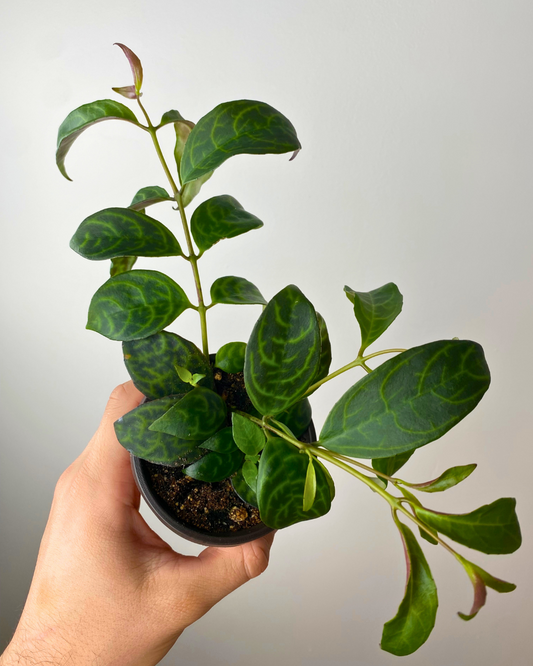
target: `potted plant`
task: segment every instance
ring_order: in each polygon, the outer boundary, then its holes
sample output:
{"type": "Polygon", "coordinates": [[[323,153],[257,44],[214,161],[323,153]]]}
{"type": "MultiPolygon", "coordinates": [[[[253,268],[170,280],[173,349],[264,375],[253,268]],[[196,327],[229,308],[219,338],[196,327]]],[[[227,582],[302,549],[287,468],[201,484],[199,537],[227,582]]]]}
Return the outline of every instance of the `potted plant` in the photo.
{"type": "Polygon", "coordinates": [[[147,400],[115,424],[118,440],[132,455],[134,472],[145,498],[169,526],[195,541],[230,545],[328,513],[336,490],[326,464],[338,466],[389,504],[405,550],[408,576],[405,594],[396,616],[384,625],[381,648],[398,656],[412,653],[426,641],[436,621],[437,591],[430,569],[413,529],[427,542],[444,547],[463,566],[475,590],[471,612],[458,614],[469,621],[485,603],[487,588],[510,593],[516,586],[494,577],[453,549],[447,539],[486,553],[512,553],[522,544],[513,498],[501,498],[468,514],[440,513],[425,506],[424,495],[449,489],[466,479],[475,470],[475,464],[452,467],[433,480],[416,483],[399,478],[396,474],[417,449],[441,437],[475,408],[490,385],[490,376],[481,345],[467,340],[440,340],[409,349],[368,351],[401,312],[403,297],[392,282],[366,293],[344,288],[360,329],[362,345],[352,362],[330,373],[331,351],[326,323],[299,288],[290,284],[267,302],[257,287],[243,277],[222,276],[211,285],[208,303],[199,272],[200,259],[214,244],[260,227],[264,224],[229,195],[213,196],[196,207],[189,220],[186,210],[205,183],[226,160],[237,154],[298,153],[301,147],[295,129],[286,117],[264,102],[240,100],[220,104],[194,124],[172,109],[155,126],[141,102],[143,73],[139,58],[126,46],[119,44],[131,65],[134,83],[113,90],[138,104],[143,122],[124,104],[107,99],[83,105],[69,114],[59,129],[56,164],[67,179],[64,160],[74,140],[89,127],[108,118],[130,122],[150,136],[171,190],[156,185],[139,190],[128,207],[107,208],[84,219],[70,242],[73,249],[88,260],[111,260],[111,277],[96,292],[90,304],[87,328],[122,343],[126,369],[147,400]],[[247,342],[232,342],[210,355],[206,311],[221,304],[252,304],[264,307],[247,342]],[[357,366],[367,373],[334,404],[317,437],[311,419],[309,396],[326,383],[357,366]],[[195,303],[166,273],[134,267],[138,257],[172,256],[191,265],[196,287],[195,303]],[[201,346],[165,329],[187,309],[198,311],[201,331],[201,346]],[[175,205],[181,221],[184,243],[145,210],[159,203],[175,205]],[[157,131],[171,123],[175,128],[174,168],[165,160],[157,131]],[[387,355],[392,356],[372,371],[368,363],[387,355]]]}

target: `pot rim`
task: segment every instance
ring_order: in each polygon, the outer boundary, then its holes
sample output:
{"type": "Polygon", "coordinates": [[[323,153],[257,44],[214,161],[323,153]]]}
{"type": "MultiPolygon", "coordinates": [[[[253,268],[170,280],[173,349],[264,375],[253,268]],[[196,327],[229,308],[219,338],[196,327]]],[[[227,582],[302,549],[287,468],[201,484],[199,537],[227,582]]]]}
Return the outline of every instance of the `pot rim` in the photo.
{"type": "Polygon", "coordinates": [[[207,546],[226,547],[241,545],[264,536],[274,531],[263,523],[237,531],[218,534],[211,534],[183,523],[173,516],[160,498],[153,492],[147,480],[146,461],[130,453],[131,466],[136,483],[143,498],[150,508],[167,528],[182,537],[194,543],[207,546]]]}
{"type": "MultiPolygon", "coordinates": [[[[130,458],[133,475],[138,488],[144,500],[161,522],[174,533],[191,542],[206,546],[227,547],[241,545],[262,537],[275,531],[263,523],[234,532],[229,532],[218,534],[212,534],[185,524],[172,515],[161,499],[152,490],[147,480],[146,461],[136,456],[130,452],[130,458]]],[[[304,441],[315,441],[316,433],[312,420],[307,430],[303,436],[304,441]]]]}

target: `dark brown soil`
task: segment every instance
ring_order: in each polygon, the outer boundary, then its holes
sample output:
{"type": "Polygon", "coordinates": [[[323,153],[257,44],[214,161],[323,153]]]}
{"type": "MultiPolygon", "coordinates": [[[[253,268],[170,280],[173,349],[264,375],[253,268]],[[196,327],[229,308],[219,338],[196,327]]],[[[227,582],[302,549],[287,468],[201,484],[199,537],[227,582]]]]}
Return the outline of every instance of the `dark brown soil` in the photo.
{"type": "Polygon", "coordinates": [[[261,523],[258,509],[244,502],[236,495],[228,478],[222,482],[210,483],[202,482],[183,475],[181,468],[164,466],[153,464],[148,464],[149,473],[153,489],[158,496],[163,500],[169,509],[181,522],[210,533],[235,532],[261,523]]]}
{"type": "MultiPolygon", "coordinates": [[[[164,502],[170,511],[180,521],[188,525],[212,534],[234,532],[257,525],[261,522],[258,509],[244,502],[234,491],[230,479],[214,483],[202,482],[183,475],[182,471],[183,467],[169,467],[157,464],[146,463],[153,490],[164,502]]],[[[245,390],[243,373],[230,374],[215,368],[215,388],[230,408],[251,412],[252,406],[245,390]]],[[[231,425],[229,413],[227,425],[231,425]]]]}

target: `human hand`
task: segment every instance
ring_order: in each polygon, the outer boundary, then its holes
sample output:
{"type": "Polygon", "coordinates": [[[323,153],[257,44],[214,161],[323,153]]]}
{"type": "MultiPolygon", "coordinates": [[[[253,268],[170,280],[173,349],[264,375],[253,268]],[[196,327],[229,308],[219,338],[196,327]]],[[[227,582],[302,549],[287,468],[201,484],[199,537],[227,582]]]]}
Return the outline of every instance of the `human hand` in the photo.
{"type": "Polygon", "coordinates": [[[244,583],[262,573],[267,566],[273,534],[246,544],[230,548],[207,548],[197,557],[178,554],[148,526],[138,511],[140,498],[131,472],[129,454],[117,441],[113,426],[114,421],[140,404],[143,397],[131,381],[117,387],[111,395],[99,428],[85,450],[62,474],[57,484],[47,525],[45,529],[29,594],[15,635],[0,660],[0,666],[44,664],[147,666],[158,663],[169,650],[186,627],[201,617],[217,602],[244,583]]]}

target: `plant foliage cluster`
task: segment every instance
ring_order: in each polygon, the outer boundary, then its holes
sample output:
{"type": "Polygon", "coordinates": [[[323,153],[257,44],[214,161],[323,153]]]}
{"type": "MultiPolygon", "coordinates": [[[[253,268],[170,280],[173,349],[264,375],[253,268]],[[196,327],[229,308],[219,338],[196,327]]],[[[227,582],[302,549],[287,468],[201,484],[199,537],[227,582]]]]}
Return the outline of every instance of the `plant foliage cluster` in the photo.
{"type": "Polygon", "coordinates": [[[113,90],[138,103],[145,124],[124,104],[106,99],[83,105],[69,114],[58,131],[57,166],[66,178],[64,159],[76,138],[94,124],[111,119],[127,121],[150,136],[170,186],[170,192],[158,185],[141,188],[127,207],[106,208],[85,218],[72,238],[71,248],[88,260],[111,260],[111,276],[96,292],[90,304],[87,327],[122,344],[126,369],[147,401],[115,423],[118,441],[135,455],[155,463],[184,466],[184,474],[210,483],[230,477],[237,495],[258,508],[264,524],[277,529],[327,514],[334,496],[334,483],[324,462],[342,468],[388,502],[405,549],[408,576],[404,598],[395,617],[384,625],[381,648],[396,655],[410,654],[425,642],[433,628],[438,604],[437,591],[429,565],[410,524],[427,542],[444,546],[464,568],[474,587],[474,604],[463,620],[472,619],[484,604],[487,586],[499,592],[511,592],[515,586],[492,576],[459,554],[443,537],[485,553],[511,553],[521,545],[514,499],[504,498],[465,514],[440,513],[425,507],[415,493],[443,492],[466,479],[475,470],[475,464],[452,467],[430,482],[410,483],[395,476],[416,450],[442,436],[475,408],[489,387],[490,375],[481,346],[469,340],[440,340],[410,349],[368,351],[401,312],[403,297],[392,282],[367,293],[344,287],[361,332],[361,346],[353,362],[330,373],[331,349],[326,322],[299,288],[290,284],[267,302],[257,287],[242,276],[222,276],[210,286],[210,303],[206,302],[198,268],[199,259],[217,243],[261,227],[264,223],[227,193],[201,202],[188,221],[186,210],[203,185],[228,158],[240,154],[297,154],[301,147],[294,127],[285,116],[264,102],[241,100],[222,103],[194,124],[174,110],[164,113],[158,125],[152,123],[141,101],[142,66],[134,52],[119,43],[132,68],[134,84],[113,90]],[[234,341],[223,346],[210,363],[207,333],[207,310],[220,304],[257,304],[264,307],[247,343],[234,341]],[[366,373],[333,406],[316,441],[306,445],[298,439],[311,423],[310,393],[340,374],[358,366],[366,373]],[[174,256],[191,265],[196,285],[196,303],[168,274],[134,267],[138,257],[174,256]],[[243,373],[252,408],[246,411],[230,409],[215,389],[213,372],[217,368],[229,373],[243,373]],[[167,329],[187,308],[200,314],[202,348],[167,329]],[[185,245],[168,228],[145,211],[159,203],[173,205],[179,213],[185,245]],[[164,157],[157,134],[168,124],[175,128],[174,153],[177,181],[164,157]],[[394,356],[372,371],[367,362],[388,353],[394,356]]]}

